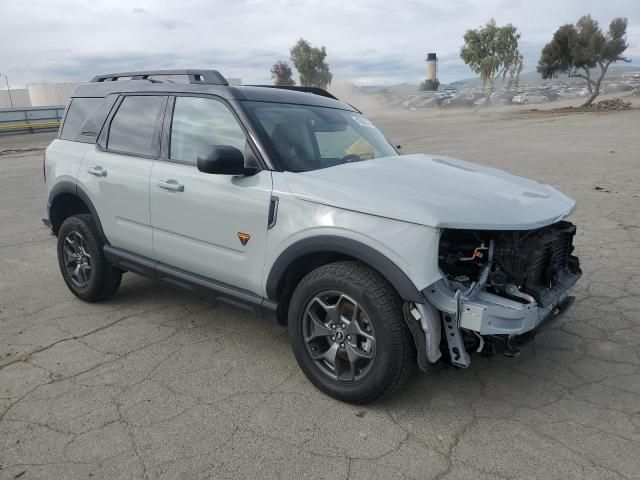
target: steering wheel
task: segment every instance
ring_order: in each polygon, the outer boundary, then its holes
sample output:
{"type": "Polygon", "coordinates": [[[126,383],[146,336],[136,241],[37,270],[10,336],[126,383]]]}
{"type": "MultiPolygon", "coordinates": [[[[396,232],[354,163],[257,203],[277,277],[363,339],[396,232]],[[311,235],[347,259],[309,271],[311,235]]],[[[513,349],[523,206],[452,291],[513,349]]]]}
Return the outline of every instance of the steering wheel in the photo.
{"type": "Polygon", "coordinates": [[[362,160],[360,156],[356,154],[348,154],[340,159],[340,161],[346,163],[357,162],[362,160]]]}

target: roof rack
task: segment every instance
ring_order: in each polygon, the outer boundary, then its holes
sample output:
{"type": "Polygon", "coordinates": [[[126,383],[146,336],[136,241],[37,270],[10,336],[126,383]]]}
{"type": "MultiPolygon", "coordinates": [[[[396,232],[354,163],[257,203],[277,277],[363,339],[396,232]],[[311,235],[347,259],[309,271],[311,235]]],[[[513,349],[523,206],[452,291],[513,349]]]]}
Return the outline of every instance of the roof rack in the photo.
{"type": "Polygon", "coordinates": [[[250,85],[250,86],[282,89],[310,93],[318,95],[337,100],[340,100],[332,94],[326,90],[318,87],[291,86],[277,85],[250,85]]]}
{"type": "Polygon", "coordinates": [[[107,82],[116,81],[122,78],[127,78],[133,80],[140,80],[159,81],[150,77],[175,76],[185,76],[190,84],[195,84],[228,85],[227,81],[217,70],[198,70],[190,69],[188,70],[160,70],[114,73],[94,76],[91,81],[92,83],[101,82],[107,82]]]}

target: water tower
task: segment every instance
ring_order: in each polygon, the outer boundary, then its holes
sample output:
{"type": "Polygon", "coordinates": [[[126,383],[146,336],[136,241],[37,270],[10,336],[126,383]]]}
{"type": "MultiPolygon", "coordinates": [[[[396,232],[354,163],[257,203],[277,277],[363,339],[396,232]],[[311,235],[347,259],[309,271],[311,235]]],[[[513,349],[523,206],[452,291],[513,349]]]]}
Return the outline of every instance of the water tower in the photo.
{"type": "Polygon", "coordinates": [[[426,58],[427,68],[427,74],[426,79],[431,81],[436,82],[438,78],[437,63],[438,62],[437,58],[436,53],[428,53],[426,58]]]}

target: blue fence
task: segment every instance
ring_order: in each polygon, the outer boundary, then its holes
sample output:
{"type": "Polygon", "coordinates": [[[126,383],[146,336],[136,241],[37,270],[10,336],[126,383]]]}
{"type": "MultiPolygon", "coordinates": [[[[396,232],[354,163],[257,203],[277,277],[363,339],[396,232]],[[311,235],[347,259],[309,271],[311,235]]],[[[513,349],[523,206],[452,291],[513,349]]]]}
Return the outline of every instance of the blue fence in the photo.
{"type": "Polygon", "coordinates": [[[46,131],[57,130],[63,117],[65,108],[64,106],[52,106],[50,107],[42,107],[6,108],[0,109],[0,135],[20,133],[32,133],[38,131],[46,131]]]}

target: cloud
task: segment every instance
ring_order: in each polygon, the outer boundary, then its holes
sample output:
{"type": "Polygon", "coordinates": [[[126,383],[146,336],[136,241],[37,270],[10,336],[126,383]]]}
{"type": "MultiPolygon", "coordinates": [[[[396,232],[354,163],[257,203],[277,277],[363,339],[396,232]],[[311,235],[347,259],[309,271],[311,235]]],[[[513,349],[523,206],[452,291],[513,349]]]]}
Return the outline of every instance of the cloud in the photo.
{"type": "Polygon", "coordinates": [[[188,22],[183,22],[174,20],[164,19],[153,22],[158,26],[164,29],[169,30],[175,30],[181,27],[188,27],[192,25],[192,24],[188,22]]]}
{"type": "MultiPolygon", "coordinates": [[[[2,0],[0,4],[0,16],[4,18],[3,35],[9,41],[4,44],[1,66],[14,83],[85,80],[100,72],[148,68],[206,67],[219,69],[227,77],[240,77],[247,83],[270,82],[269,68],[278,60],[287,60],[290,47],[302,36],[317,46],[326,45],[330,67],[337,78],[373,83],[418,82],[424,77],[426,52],[438,52],[440,78],[445,82],[473,75],[458,57],[465,29],[478,27],[494,16],[498,24],[513,23],[522,34],[520,47],[525,59],[525,71],[534,70],[540,50],[560,24],[575,21],[588,10],[584,1],[467,0],[454,2],[447,0],[296,0],[215,0],[204,2],[200,0],[139,0],[132,6],[129,0],[2,0]]],[[[640,9],[636,0],[609,0],[605,2],[589,2],[588,11],[605,27],[614,16],[628,16],[629,56],[636,60],[640,55],[640,9]]]]}

